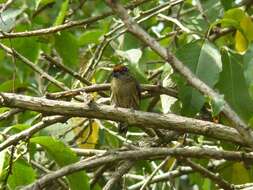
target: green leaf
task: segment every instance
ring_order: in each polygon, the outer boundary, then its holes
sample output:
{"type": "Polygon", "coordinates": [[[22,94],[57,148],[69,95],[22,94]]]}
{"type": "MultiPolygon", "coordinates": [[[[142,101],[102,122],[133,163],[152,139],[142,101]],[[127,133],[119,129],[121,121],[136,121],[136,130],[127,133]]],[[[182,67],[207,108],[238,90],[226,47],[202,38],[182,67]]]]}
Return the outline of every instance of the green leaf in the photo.
{"type": "Polygon", "coordinates": [[[123,40],[121,42],[123,43],[120,43],[120,47],[122,47],[122,50],[126,50],[139,48],[141,45],[141,43],[136,37],[129,33],[125,33],[123,37],[123,40]]]}
{"type": "MultiPolygon", "coordinates": [[[[221,60],[219,51],[211,44],[207,41],[196,41],[191,43],[190,43],[185,46],[181,48],[176,52],[176,56],[198,77],[208,85],[212,88],[218,80],[221,69],[221,60]]],[[[185,84],[179,84],[179,96],[181,101],[183,105],[182,110],[182,114],[190,116],[194,115],[200,110],[203,105],[205,100],[201,93],[190,86],[188,86],[185,84]]]]}
{"type": "Polygon", "coordinates": [[[226,12],[225,11],[224,18],[235,20],[239,23],[243,18],[244,16],[245,18],[245,11],[239,8],[233,8],[235,9],[231,9],[226,12]]]}
{"type": "Polygon", "coordinates": [[[9,32],[9,30],[13,28],[15,25],[16,17],[22,13],[23,11],[23,9],[8,9],[1,13],[0,23],[0,27],[1,31],[5,32],[9,32]]]}
{"type": "Polygon", "coordinates": [[[220,0],[222,5],[223,5],[224,9],[226,10],[231,9],[233,1],[234,0],[220,0]]]}
{"type": "Polygon", "coordinates": [[[14,162],[11,175],[10,175],[8,180],[8,184],[10,187],[10,189],[18,189],[21,187],[19,186],[24,186],[29,184],[33,182],[36,178],[36,173],[31,166],[26,163],[27,162],[21,159],[18,159],[18,160],[14,162]]]}
{"type": "Polygon", "coordinates": [[[37,0],[36,3],[36,7],[35,5],[36,8],[34,9],[38,9],[39,6],[44,6],[51,3],[55,2],[55,0],[37,0]]]}
{"type": "Polygon", "coordinates": [[[5,150],[0,151],[0,176],[2,176],[4,172],[4,164],[6,160],[6,157],[7,149],[3,149],[5,150]]]}
{"type": "Polygon", "coordinates": [[[78,62],[78,42],[75,36],[69,32],[62,32],[59,34],[55,35],[55,47],[57,51],[63,60],[63,63],[67,65],[76,65],[78,62]]]}
{"type": "Polygon", "coordinates": [[[140,68],[138,64],[130,63],[129,62],[128,67],[129,69],[131,74],[134,76],[139,83],[148,83],[148,82],[147,78],[145,74],[140,68]]]}
{"type": "Polygon", "coordinates": [[[223,8],[221,3],[220,0],[207,0],[203,1],[199,1],[201,2],[201,6],[203,7],[205,14],[210,22],[214,22],[217,18],[217,15],[220,15],[223,10],[221,9],[223,8]]]}
{"type": "Polygon", "coordinates": [[[28,86],[27,85],[23,83],[21,83],[17,78],[15,81],[11,80],[8,80],[0,84],[0,91],[3,92],[12,92],[20,88],[24,88],[28,86]]]}
{"type": "Polygon", "coordinates": [[[82,34],[81,34],[78,40],[79,46],[83,46],[94,43],[94,44],[98,44],[99,43],[99,39],[103,34],[105,32],[101,31],[101,29],[95,29],[86,31],[82,34]]]}
{"type": "MultiPolygon", "coordinates": [[[[55,161],[60,167],[74,163],[78,161],[78,158],[75,153],[61,142],[51,137],[43,136],[45,137],[35,137],[31,139],[30,138],[30,142],[38,144],[42,146],[46,151],[55,161]]],[[[67,176],[67,180],[68,179],[70,184],[71,190],[81,190],[85,189],[89,190],[90,189],[89,184],[89,179],[85,172],[81,171],[67,176]]]]}
{"type": "Polygon", "coordinates": [[[224,94],[225,98],[232,107],[244,120],[248,121],[248,119],[252,116],[253,110],[253,102],[249,95],[246,81],[244,77],[244,70],[242,62],[242,56],[238,54],[230,52],[227,51],[223,49],[222,54],[223,69],[220,75],[220,79],[217,85],[217,87],[220,92],[220,93],[224,94]]]}
{"type": "Polygon", "coordinates": [[[251,176],[249,170],[246,169],[243,163],[233,163],[229,162],[231,163],[226,163],[220,170],[220,176],[226,180],[234,184],[240,184],[247,183],[251,181],[251,176]]]}
{"type": "MultiPolygon", "coordinates": [[[[40,43],[38,43],[37,38],[38,37],[31,37],[27,38],[17,38],[13,40],[12,44],[14,49],[18,51],[21,54],[31,61],[34,62],[36,62],[39,56],[40,47],[40,43]]],[[[23,63],[22,66],[23,68],[23,63]]]]}
{"type": "Polygon", "coordinates": [[[68,10],[69,0],[66,0],[62,3],[61,8],[54,24],[54,26],[55,26],[59,25],[63,23],[68,10]]]}
{"type": "Polygon", "coordinates": [[[224,95],[221,95],[217,98],[213,99],[212,98],[210,102],[212,110],[212,115],[213,117],[218,115],[222,110],[225,103],[224,99],[224,95]]]}
{"type": "Polygon", "coordinates": [[[130,63],[137,64],[142,56],[142,51],[139,49],[131,49],[126,51],[116,50],[116,52],[117,54],[122,57],[128,60],[130,63]]]}
{"type": "MultiPolygon", "coordinates": [[[[247,84],[249,87],[253,86],[253,55],[252,57],[253,53],[253,45],[250,46],[250,47],[243,57],[244,73],[245,79],[247,83],[247,84]]],[[[253,91],[249,90],[251,98],[253,98],[253,91]]]]}

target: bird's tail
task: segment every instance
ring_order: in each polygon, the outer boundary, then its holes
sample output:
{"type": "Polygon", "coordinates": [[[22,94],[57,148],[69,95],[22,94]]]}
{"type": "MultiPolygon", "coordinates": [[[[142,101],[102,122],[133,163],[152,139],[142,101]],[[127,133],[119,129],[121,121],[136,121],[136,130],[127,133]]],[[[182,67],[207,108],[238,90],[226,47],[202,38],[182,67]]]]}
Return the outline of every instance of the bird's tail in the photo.
{"type": "Polygon", "coordinates": [[[125,136],[128,130],[128,123],[124,122],[120,122],[122,123],[119,123],[118,128],[118,133],[124,136],[125,136]]]}

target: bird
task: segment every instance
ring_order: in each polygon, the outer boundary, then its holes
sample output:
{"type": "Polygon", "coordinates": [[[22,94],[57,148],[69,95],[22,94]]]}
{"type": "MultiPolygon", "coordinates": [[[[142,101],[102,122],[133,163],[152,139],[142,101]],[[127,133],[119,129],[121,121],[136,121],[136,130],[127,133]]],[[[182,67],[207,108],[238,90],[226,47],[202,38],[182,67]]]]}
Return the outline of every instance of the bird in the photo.
{"type": "MultiPolygon", "coordinates": [[[[116,107],[130,108],[134,110],[138,110],[139,108],[141,96],[140,86],[137,80],[130,74],[129,69],[125,66],[121,64],[118,64],[113,67],[111,85],[111,100],[112,104],[116,107]]],[[[127,132],[128,128],[128,124],[125,122],[120,122],[118,126],[118,133],[125,136],[127,132]]]]}

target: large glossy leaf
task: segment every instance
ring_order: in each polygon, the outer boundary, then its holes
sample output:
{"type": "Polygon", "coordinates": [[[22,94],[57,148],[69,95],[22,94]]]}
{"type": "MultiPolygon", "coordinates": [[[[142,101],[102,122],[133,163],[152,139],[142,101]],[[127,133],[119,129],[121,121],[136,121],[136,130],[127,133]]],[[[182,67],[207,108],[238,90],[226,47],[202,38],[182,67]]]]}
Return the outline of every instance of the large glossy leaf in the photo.
{"type": "Polygon", "coordinates": [[[78,42],[75,36],[69,32],[61,32],[60,34],[56,34],[55,37],[55,47],[57,51],[63,60],[63,63],[67,65],[76,65],[78,62],[78,42]]]}
{"type": "MultiPolygon", "coordinates": [[[[35,137],[30,140],[30,142],[38,144],[42,146],[46,151],[55,161],[58,165],[62,167],[69,164],[74,163],[78,161],[78,158],[75,153],[61,142],[51,137],[45,136],[43,137],[35,137]]],[[[81,190],[85,189],[89,190],[89,184],[88,177],[84,171],[82,171],[66,176],[69,181],[70,186],[71,190],[81,190]]]]}
{"type": "Polygon", "coordinates": [[[219,89],[220,93],[224,94],[225,99],[240,116],[247,121],[253,114],[253,102],[249,95],[248,90],[248,89],[244,75],[244,70],[242,62],[242,58],[241,55],[230,52],[223,50],[222,53],[223,71],[221,72],[220,79],[217,85],[218,90],[219,89]]]}
{"type": "MultiPolygon", "coordinates": [[[[176,52],[176,56],[188,67],[190,68],[192,72],[208,85],[212,88],[218,80],[219,76],[219,72],[221,71],[221,61],[219,52],[213,45],[206,41],[196,41],[181,48],[176,52]]],[[[191,116],[196,114],[200,110],[204,103],[204,97],[196,90],[188,85],[184,84],[180,86],[179,91],[179,95],[182,102],[183,103],[182,112],[185,115],[191,116]]]]}

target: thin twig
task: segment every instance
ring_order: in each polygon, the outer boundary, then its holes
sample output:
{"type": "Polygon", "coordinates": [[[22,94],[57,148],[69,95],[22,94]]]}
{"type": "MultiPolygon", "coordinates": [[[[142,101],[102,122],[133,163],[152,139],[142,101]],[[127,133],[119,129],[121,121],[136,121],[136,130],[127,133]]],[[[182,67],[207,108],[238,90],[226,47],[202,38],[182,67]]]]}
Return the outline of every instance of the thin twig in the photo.
{"type": "Polygon", "coordinates": [[[155,175],[167,162],[170,158],[171,157],[168,157],[162,161],[159,165],[152,173],[144,182],[141,188],[139,189],[141,190],[145,190],[145,189],[155,175]]]}
{"type": "Polygon", "coordinates": [[[25,110],[23,110],[18,108],[13,108],[15,109],[11,109],[10,111],[5,112],[1,114],[0,115],[0,121],[5,120],[11,117],[16,114],[21,112],[25,110]]]}
{"type": "MultiPolygon", "coordinates": [[[[52,171],[48,169],[42,165],[38,163],[33,160],[31,160],[31,164],[35,167],[47,174],[51,172],[52,171]]],[[[57,182],[63,189],[68,190],[69,188],[68,187],[63,180],[59,178],[58,180],[57,178],[57,182]]]]}
{"type": "Polygon", "coordinates": [[[5,177],[4,176],[3,185],[3,190],[6,190],[7,188],[7,184],[9,176],[12,174],[12,171],[14,159],[14,154],[16,147],[13,145],[11,148],[11,150],[9,162],[7,173],[5,177]]]}
{"type": "MultiPolygon", "coordinates": [[[[21,32],[5,33],[1,35],[0,34],[0,39],[9,38],[15,38],[26,37],[35,36],[46,35],[54,33],[71,28],[76,27],[78,27],[88,25],[96,22],[109,16],[113,15],[113,11],[109,11],[97,16],[96,16],[81,20],[75,21],[70,21],[61,25],[36,30],[21,32]]],[[[128,9],[132,9],[140,5],[149,1],[151,0],[136,0],[138,1],[134,1],[125,7],[128,9]]]]}
{"type": "Polygon", "coordinates": [[[128,161],[123,162],[118,169],[117,167],[116,170],[111,177],[110,180],[108,180],[106,184],[103,188],[103,190],[109,190],[113,189],[114,185],[121,179],[123,175],[129,171],[134,164],[134,162],[132,161],[126,160],[128,161]]]}
{"type": "MultiPolygon", "coordinates": [[[[73,97],[81,94],[81,92],[91,93],[92,92],[98,92],[103,91],[110,90],[110,84],[106,83],[102,84],[96,84],[89,86],[84,87],[70,90],[60,92],[52,93],[46,93],[46,97],[52,99],[56,99],[69,97],[73,97]]],[[[177,91],[175,89],[171,88],[166,88],[159,85],[154,85],[144,84],[142,85],[141,86],[141,90],[142,92],[146,91],[150,91],[151,93],[159,95],[160,94],[165,94],[173,97],[177,97],[178,95],[177,91]]]]}
{"type": "Polygon", "coordinates": [[[0,48],[2,49],[7,53],[13,56],[14,56],[19,59],[23,62],[33,70],[39,74],[40,74],[40,76],[45,78],[58,87],[63,90],[69,90],[69,88],[65,86],[65,84],[61,82],[60,82],[53,77],[48,74],[45,72],[35,64],[33,63],[25,57],[20,54],[15,50],[12,47],[12,49],[0,43],[0,48]]]}
{"type": "Polygon", "coordinates": [[[8,7],[15,1],[13,0],[8,0],[7,2],[3,4],[0,10],[0,14],[7,9],[8,9],[8,7]]]}
{"type": "Polygon", "coordinates": [[[27,129],[22,131],[22,132],[16,134],[9,137],[3,142],[0,145],[0,151],[12,145],[16,144],[21,140],[27,139],[31,137],[34,134],[44,128],[52,124],[59,122],[65,122],[67,119],[67,117],[61,116],[49,116],[51,117],[46,117],[42,119],[42,121],[27,129]]]}
{"type": "Polygon", "coordinates": [[[235,189],[234,185],[228,182],[215,174],[209,170],[200,165],[193,162],[189,159],[183,159],[183,163],[184,162],[188,165],[194,170],[200,173],[206,177],[210,178],[211,180],[217,184],[222,188],[226,190],[233,190],[235,189]]]}

